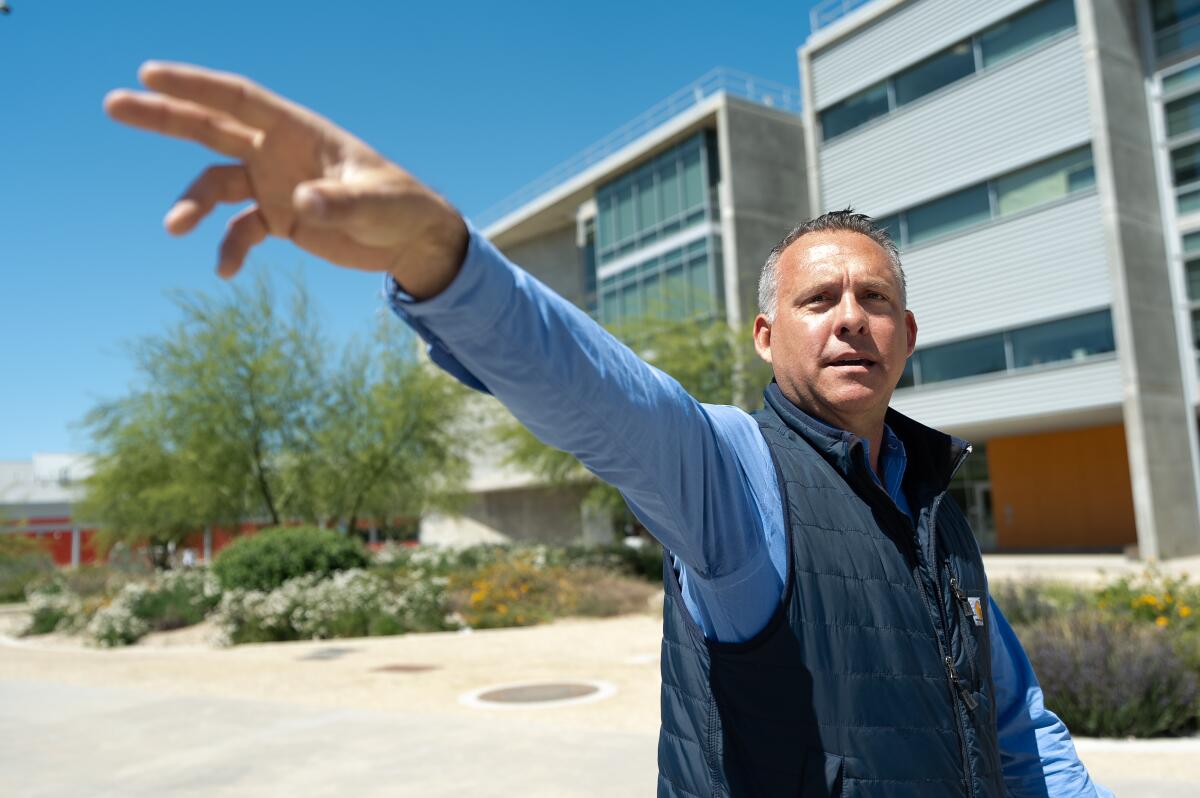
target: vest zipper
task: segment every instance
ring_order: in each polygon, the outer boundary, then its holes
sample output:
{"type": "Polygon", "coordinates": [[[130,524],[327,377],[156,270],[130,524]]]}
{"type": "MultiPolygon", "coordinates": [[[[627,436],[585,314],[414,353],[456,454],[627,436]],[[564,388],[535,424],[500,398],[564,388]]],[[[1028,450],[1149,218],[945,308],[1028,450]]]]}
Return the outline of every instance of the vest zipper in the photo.
{"type": "MultiPolygon", "coordinates": [[[[951,590],[962,613],[963,631],[964,641],[972,636],[972,630],[975,623],[975,612],[966,593],[963,591],[951,562],[947,559],[946,564],[951,590]]],[[[972,666],[971,671],[973,683],[979,681],[978,673],[974,665],[974,659],[970,659],[972,666]]]]}
{"type": "MultiPolygon", "coordinates": [[[[959,700],[971,711],[978,707],[978,702],[965,688],[955,669],[952,658],[947,651],[942,637],[948,633],[947,622],[939,601],[936,617],[922,575],[924,558],[913,521],[899,508],[883,488],[873,479],[869,479],[867,485],[888,500],[884,506],[889,506],[901,519],[903,524],[911,533],[909,537],[916,562],[915,582],[929,617],[935,628],[935,639],[946,670],[952,710],[960,743],[964,784],[968,798],[977,798],[970,765],[965,725],[959,707],[959,700]]],[[[930,511],[930,541],[936,541],[936,513],[947,491],[943,490],[935,498],[930,511]]],[[[971,451],[969,445],[957,458],[950,473],[951,480],[971,451]]],[[[936,565],[932,573],[937,574],[936,565]]]]}
{"type": "MultiPolygon", "coordinates": [[[[977,703],[963,688],[953,663],[952,657],[946,649],[943,638],[948,632],[946,620],[941,608],[939,601],[937,617],[941,621],[939,633],[935,635],[947,674],[952,707],[959,738],[964,781],[968,798],[976,798],[966,739],[966,731],[959,705],[959,699],[972,710],[977,703]]],[[[935,498],[930,514],[930,539],[936,539],[936,515],[945,492],[935,498]]],[[[925,588],[923,578],[919,582],[919,587],[932,621],[933,614],[929,604],[930,599],[925,588]]]]}

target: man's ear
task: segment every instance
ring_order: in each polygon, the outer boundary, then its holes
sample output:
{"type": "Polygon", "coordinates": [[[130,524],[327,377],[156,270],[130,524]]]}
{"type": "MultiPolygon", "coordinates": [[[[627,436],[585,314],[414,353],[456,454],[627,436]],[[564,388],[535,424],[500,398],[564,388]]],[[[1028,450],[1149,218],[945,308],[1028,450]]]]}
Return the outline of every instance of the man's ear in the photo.
{"type": "Polygon", "coordinates": [[[764,315],[760,314],[756,317],[754,324],[754,341],[756,352],[761,359],[768,363],[772,363],[771,348],[771,323],[764,315]]]}
{"type": "Polygon", "coordinates": [[[907,356],[911,357],[915,349],[917,338],[917,325],[914,314],[910,311],[906,309],[905,314],[905,323],[907,334],[907,356]]]}

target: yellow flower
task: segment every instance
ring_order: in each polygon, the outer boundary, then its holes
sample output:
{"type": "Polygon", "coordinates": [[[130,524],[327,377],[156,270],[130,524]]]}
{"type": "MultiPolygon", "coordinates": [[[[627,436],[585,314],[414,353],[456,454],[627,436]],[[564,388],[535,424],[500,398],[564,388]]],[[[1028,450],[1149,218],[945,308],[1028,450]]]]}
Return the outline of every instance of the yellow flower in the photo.
{"type": "Polygon", "coordinates": [[[1107,609],[1108,607],[1108,601],[1106,600],[1100,600],[1097,606],[1101,609],[1107,609]]]}
{"type": "Polygon", "coordinates": [[[1188,617],[1192,614],[1192,610],[1188,605],[1183,605],[1178,608],[1179,615],[1182,617],[1188,617]]]}
{"type": "Polygon", "coordinates": [[[1160,615],[1155,620],[1156,625],[1160,627],[1164,627],[1168,625],[1168,617],[1160,615]]]}
{"type": "Polygon", "coordinates": [[[503,614],[507,613],[508,609],[506,604],[501,603],[496,606],[496,610],[499,614],[503,614]]]}

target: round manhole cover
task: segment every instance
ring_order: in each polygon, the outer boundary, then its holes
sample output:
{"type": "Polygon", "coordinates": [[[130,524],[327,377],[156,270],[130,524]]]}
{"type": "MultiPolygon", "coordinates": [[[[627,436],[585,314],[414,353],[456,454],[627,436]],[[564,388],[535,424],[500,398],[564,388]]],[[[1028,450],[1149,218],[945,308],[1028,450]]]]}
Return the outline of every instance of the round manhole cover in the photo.
{"type": "Polygon", "coordinates": [[[592,702],[608,698],[616,692],[615,686],[605,682],[593,681],[553,682],[498,685],[473,691],[461,697],[461,702],[472,706],[494,708],[533,708],[592,702]]]}
{"type": "Polygon", "coordinates": [[[435,665],[419,664],[411,664],[402,663],[379,666],[371,670],[375,672],[396,673],[421,673],[435,670],[439,667],[435,665]]]}

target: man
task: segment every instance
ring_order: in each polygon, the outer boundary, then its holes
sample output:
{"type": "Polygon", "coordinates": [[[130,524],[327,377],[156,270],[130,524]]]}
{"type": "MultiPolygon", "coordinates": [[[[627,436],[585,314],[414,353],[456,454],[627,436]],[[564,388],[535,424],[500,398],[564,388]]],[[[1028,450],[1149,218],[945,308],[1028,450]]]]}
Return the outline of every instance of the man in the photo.
{"type": "Polygon", "coordinates": [[[205,170],[167,214],[165,227],[177,235],[191,230],[218,202],[252,202],[233,218],[221,246],[218,270],[225,278],[236,274],[250,249],[273,233],[339,265],[385,273],[390,304],[429,342],[433,360],[468,384],[495,395],[542,440],[576,454],[591,470],[617,487],[670,554],[666,577],[659,795],[1090,796],[1108,794],[1092,783],[1060,721],[1048,710],[1019,643],[989,597],[978,548],[962,514],[944,494],[970,447],[891,411],[887,405],[917,338],[915,317],[907,310],[903,272],[893,243],[865,217],[847,211],[826,214],[793,230],[770,255],[763,273],[754,343],[775,374],[764,408],[752,417],[735,408],[700,405],[667,376],[645,364],[582,313],[506,260],[443,199],[334,124],[239,77],[183,66],[150,63],[140,73],[151,93],[112,92],[106,111],[127,124],[199,142],[237,161],[205,170]]]}

